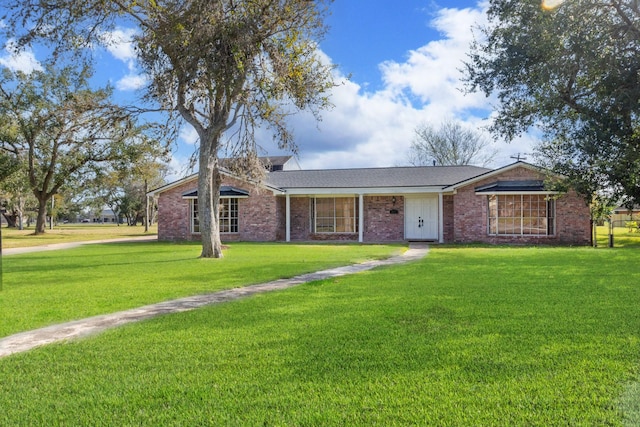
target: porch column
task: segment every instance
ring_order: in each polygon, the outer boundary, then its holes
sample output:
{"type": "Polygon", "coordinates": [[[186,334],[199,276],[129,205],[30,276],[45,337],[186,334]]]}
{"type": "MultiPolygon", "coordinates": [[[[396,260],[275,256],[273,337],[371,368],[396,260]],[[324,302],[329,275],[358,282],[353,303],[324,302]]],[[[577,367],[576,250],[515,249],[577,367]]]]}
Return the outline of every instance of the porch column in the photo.
{"type": "Polygon", "coordinates": [[[363,194],[359,194],[359,216],[358,221],[359,226],[358,240],[361,244],[363,241],[364,218],[364,209],[363,194]]]}
{"type": "Polygon", "coordinates": [[[439,243],[444,243],[444,219],[443,214],[444,216],[443,201],[443,195],[442,193],[438,193],[438,237],[439,243]]]}
{"type": "Polygon", "coordinates": [[[286,224],[285,226],[286,230],[286,239],[285,237],[286,242],[290,242],[290,237],[291,239],[290,232],[291,225],[290,214],[290,196],[287,192],[286,197],[286,210],[285,208],[286,224]]]}

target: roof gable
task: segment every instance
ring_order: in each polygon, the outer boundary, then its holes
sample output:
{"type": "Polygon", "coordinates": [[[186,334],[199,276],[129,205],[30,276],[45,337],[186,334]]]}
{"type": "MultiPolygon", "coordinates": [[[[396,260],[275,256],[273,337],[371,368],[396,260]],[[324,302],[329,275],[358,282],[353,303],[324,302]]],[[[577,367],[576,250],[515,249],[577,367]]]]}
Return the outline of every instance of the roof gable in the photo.
{"type": "MultiPolygon", "coordinates": [[[[153,196],[153,197],[189,182],[197,181],[198,177],[198,173],[195,173],[155,189],[148,192],[146,196],[153,196]]],[[[253,185],[257,185],[272,191],[279,193],[281,190],[272,186],[265,182],[261,183],[248,183],[253,185]]],[[[220,174],[227,177],[235,179],[240,179],[225,168],[219,168],[220,174]]]]}
{"type": "Polygon", "coordinates": [[[551,172],[544,168],[536,166],[526,162],[518,161],[506,166],[493,170],[489,170],[484,173],[461,181],[447,187],[447,190],[456,190],[458,189],[492,177],[498,176],[508,171],[522,167],[542,174],[547,174],[551,172]]]}

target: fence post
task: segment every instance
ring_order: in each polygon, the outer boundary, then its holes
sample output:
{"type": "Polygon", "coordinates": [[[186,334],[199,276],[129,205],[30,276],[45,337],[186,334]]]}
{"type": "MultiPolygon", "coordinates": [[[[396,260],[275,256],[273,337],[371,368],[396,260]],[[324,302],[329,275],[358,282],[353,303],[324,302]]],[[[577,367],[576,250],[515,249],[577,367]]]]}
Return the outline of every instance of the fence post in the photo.
{"type": "Polygon", "coordinates": [[[608,247],[611,248],[615,247],[614,246],[614,236],[613,232],[614,232],[613,222],[610,218],[609,221],[609,243],[608,247]]]}

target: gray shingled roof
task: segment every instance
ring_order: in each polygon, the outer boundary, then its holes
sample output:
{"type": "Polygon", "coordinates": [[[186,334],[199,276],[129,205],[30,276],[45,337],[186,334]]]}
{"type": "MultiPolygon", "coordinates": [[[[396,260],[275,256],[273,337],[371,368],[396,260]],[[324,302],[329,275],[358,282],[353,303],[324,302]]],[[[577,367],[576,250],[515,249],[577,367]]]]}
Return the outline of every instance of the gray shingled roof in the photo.
{"type": "Polygon", "coordinates": [[[442,187],[455,184],[491,171],[490,169],[473,166],[427,166],[423,167],[400,167],[349,169],[279,171],[269,173],[265,180],[267,184],[283,189],[300,188],[365,188],[388,187],[412,187],[435,186],[442,187]]]}

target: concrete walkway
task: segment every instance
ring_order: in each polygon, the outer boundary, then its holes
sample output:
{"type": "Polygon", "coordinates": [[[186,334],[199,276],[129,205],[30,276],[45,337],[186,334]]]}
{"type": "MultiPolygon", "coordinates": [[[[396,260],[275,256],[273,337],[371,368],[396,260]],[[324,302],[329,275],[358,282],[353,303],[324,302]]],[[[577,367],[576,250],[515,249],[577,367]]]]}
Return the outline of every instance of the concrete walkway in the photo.
{"type": "Polygon", "coordinates": [[[99,240],[74,242],[50,244],[30,247],[13,248],[3,249],[2,251],[2,255],[9,255],[29,253],[73,248],[85,245],[96,244],[124,242],[157,241],[157,235],[150,235],[147,236],[115,238],[99,240]]]}
{"type": "Polygon", "coordinates": [[[428,253],[428,245],[419,243],[412,243],[407,251],[400,255],[382,260],[368,261],[363,263],[320,271],[290,278],[202,295],[188,297],[159,303],[114,313],[73,321],[13,335],[0,339],[0,358],[16,353],[22,352],[54,342],[82,337],[100,332],[107,329],[165,314],[187,311],[212,304],[230,301],[260,293],[284,289],[312,281],[327,279],[369,270],[379,266],[398,264],[423,258],[428,253]]]}

